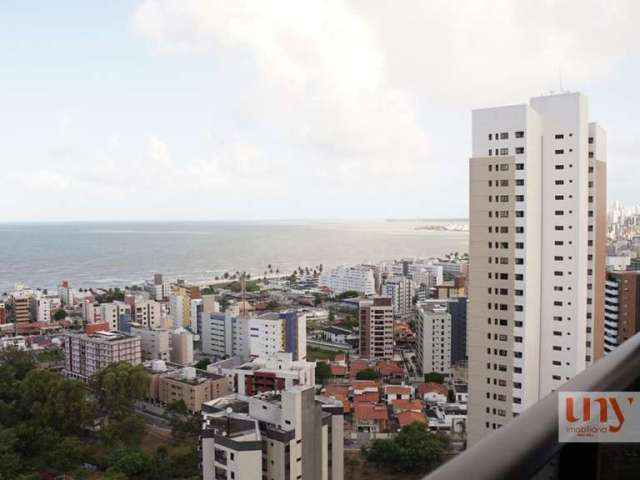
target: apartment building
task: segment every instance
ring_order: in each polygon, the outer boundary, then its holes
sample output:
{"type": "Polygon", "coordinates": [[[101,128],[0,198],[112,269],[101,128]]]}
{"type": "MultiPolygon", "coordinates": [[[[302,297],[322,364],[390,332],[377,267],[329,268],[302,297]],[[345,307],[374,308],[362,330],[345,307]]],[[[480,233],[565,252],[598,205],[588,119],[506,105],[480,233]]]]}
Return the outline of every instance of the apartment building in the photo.
{"type": "Polygon", "coordinates": [[[63,281],[58,287],[58,296],[63,305],[68,306],[73,304],[74,302],[73,290],[72,290],[68,281],[63,281]]]}
{"type": "Polygon", "coordinates": [[[355,291],[364,295],[374,295],[376,292],[376,286],[373,267],[362,265],[348,267],[344,265],[324,272],[320,275],[319,282],[319,286],[328,288],[336,294],[340,294],[349,291],[355,291]]]}
{"type": "Polygon", "coordinates": [[[360,300],[358,305],[360,341],[360,356],[371,359],[390,358],[393,356],[394,341],[393,334],[393,328],[394,324],[392,300],[388,297],[375,297],[371,299],[360,300]]]}
{"type": "Polygon", "coordinates": [[[298,386],[279,393],[269,392],[252,397],[244,401],[234,396],[225,397],[205,403],[202,408],[204,422],[202,436],[202,464],[204,480],[234,479],[239,480],[260,480],[264,478],[275,480],[301,479],[308,480],[340,480],[344,479],[343,420],[342,404],[338,401],[314,396],[314,386],[298,386]]]}
{"type": "Polygon", "coordinates": [[[65,367],[63,371],[64,375],[68,377],[86,381],[96,372],[114,363],[127,362],[133,365],[138,365],[142,362],[140,337],[135,337],[117,332],[98,331],[91,334],[66,334],[65,339],[65,367]]]}
{"type": "Polygon", "coordinates": [[[171,346],[170,353],[170,358],[171,362],[182,365],[189,365],[193,363],[194,359],[193,341],[194,339],[193,334],[184,328],[180,328],[170,331],[170,342],[171,346]]]}
{"type": "Polygon", "coordinates": [[[293,359],[293,354],[289,352],[279,352],[275,356],[265,358],[257,357],[248,362],[241,357],[233,357],[207,366],[208,372],[224,376],[227,380],[230,391],[237,393],[240,398],[247,398],[258,393],[287,390],[296,385],[302,385],[315,386],[315,362],[308,362],[303,360],[297,361],[293,359]]]}
{"type": "Polygon", "coordinates": [[[416,356],[420,374],[435,372],[449,375],[451,369],[452,319],[446,303],[426,302],[418,305],[418,310],[416,320],[416,356]]]}
{"type": "Polygon", "coordinates": [[[132,313],[131,311],[132,322],[139,324],[147,328],[158,328],[161,326],[162,316],[162,306],[159,302],[152,300],[143,300],[135,299],[132,306],[131,305],[132,313]]]}
{"type": "Polygon", "coordinates": [[[171,345],[171,332],[167,329],[150,329],[138,323],[132,323],[130,326],[130,335],[140,337],[141,343],[141,353],[143,361],[151,361],[155,360],[170,361],[171,345]]]}
{"type": "Polygon", "coordinates": [[[226,379],[222,376],[217,375],[197,370],[192,367],[185,367],[173,372],[169,372],[159,377],[158,394],[159,392],[158,401],[163,404],[168,404],[177,401],[183,401],[190,412],[200,412],[203,403],[228,394],[228,388],[226,379]]]}
{"type": "Polygon", "coordinates": [[[5,324],[7,321],[7,315],[5,303],[1,302],[0,303],[0,325],[5,324]]]}
{"type": "Polygon", "coordinates": [[[411,280],[404,276],[394,276],[385,281],[382,287],[382,293],[383,295],[391,298],[394,317],[398,319],[410,319],[413,309],[413,288],[411,280]]]}
{"type": "Polygon", "coordinates": [[[125,317],[131,320],[131,306],[124,302],[119,301],[115,301],[111,303],[103,303],[99,305],[99,313],[100,321],[108,323],[111,330],[115,331],[122,330],[124,326],[123,321],[125,317]]]}
{"type": "Polygon", "coordinates": [[[21,289],[11,293],[11,301],[13,312],[13,319],[16,323],[32,321],[32,307],[33,291],[29,289],[25,290],[21,289]]]}
{"type": "Polygon", "coordinates": [[[249,357],[249,320],[232,314],[230,310],[225,313],[215,313],[207,315],[203,315],[201,337],[201,348],[204,353],[219,358],[238,356],[245,358],[249,357]]]}
{"type": "Polygon", "coordinates": [[[600,247],[604,194],[605,132],[595,124],[589,124],[587,99],[578,92],[532,98],[529,104],[474,110],[472,116],[473,141],[470,165],[470,242],[468,350],[469,360],[469,440],[473,444],[575,375],[601,354],[593,337],[602,328],[603,316],[597,309],[597,289],[604,291],[602,270],[605,260],[600,247]]]}
{"type": "Polygon", "coordinates": [[[604,297],[605,302],[603,343],[604,355],[608,354],[633,335],[640,331],[640,271],[611,271],[606,274],[604,297]]]}
{"type": "Polygon", "coordinates": [[[249,338],[250,354],[265,358],[274,357],[280,352],[292,352],[294,360],[304,360],[306,356],[306,316],[293,311],[285,312],[271,312],[249,319],[249,338]]]}

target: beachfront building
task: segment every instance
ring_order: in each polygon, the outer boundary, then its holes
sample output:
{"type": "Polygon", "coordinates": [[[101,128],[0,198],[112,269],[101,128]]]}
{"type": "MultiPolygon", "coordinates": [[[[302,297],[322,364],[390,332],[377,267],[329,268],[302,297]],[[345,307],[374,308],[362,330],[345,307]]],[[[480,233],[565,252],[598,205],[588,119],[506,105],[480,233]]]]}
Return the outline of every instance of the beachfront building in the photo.
{"type": "Polygon", "coordinates": [[[374,269],[369,266],[359,265],[350,267],[344,266],[340,266],[324,272],[320,275],[319,284],[320,287],[325,287],[331,290],[336,294],[340,294],[349,291],[354,291],[366,295],[373,295],[376,291],[375,286],[374,269]]]}

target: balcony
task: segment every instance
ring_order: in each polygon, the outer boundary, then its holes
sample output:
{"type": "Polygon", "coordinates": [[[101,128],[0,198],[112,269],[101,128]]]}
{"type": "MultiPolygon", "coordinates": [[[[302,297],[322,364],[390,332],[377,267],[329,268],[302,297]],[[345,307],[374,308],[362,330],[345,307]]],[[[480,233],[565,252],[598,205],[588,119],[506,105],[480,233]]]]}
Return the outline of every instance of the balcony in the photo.
{"type": "MultiPolygon", "coordinates": [[[[574,443],[558,443],[558,394],[554,391],[504,426],[428,475],[424,480],[443,480],[466,479],[480,480],[521,479],[579,479],[584,480],[633,479],[640,478],[640,443],[614,444],[574,443]]],[[[561,387],[560,391],[640,391],[640,334],[637,334],[561,387]]]]}

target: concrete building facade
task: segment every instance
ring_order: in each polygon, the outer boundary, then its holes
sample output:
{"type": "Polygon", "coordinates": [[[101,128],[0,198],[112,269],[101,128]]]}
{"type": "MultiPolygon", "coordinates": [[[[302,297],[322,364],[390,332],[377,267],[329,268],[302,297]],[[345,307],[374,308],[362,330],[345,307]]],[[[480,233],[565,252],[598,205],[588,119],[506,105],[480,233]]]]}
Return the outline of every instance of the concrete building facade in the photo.
{"type": "Polygon", "coordinates": [[[512,418],[578,373],[601,354],[594,344],[593,337],[603,315],[595,310],[600,300],[593,292],[602,287],[604,262],[600,242],[602,225],[600,208],[606,193],[603,186],[606,140],[602,129],[588,122],[587,99],[578,92],[532,98],[530,104],[473,110],[473,155],[470,161],[470,240],[468,353],[469,359],[469,441],[474,443],[512,418]]]}

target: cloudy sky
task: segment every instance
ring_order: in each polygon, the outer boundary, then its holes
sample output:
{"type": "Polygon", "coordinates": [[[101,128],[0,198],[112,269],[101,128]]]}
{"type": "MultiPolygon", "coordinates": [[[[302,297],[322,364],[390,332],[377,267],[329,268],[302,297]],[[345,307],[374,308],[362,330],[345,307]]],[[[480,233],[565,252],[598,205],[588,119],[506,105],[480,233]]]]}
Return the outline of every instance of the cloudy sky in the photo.
{"type": "Polygon", "coordinates": [[[107,2],[2,0],[0,10],[0,221],[79,220],[174,220],[435,217],[467,216],[467,166],[470,149],[470,108],[525,102],[529,97],[563,89],[583,92],[590,98],[590,117],[606,126],[609,140],[609,199],[637,204],[640,145],[640,28],[640,1],[465,0],[342,1],[282,0],[112,0],[107,2]]]}

